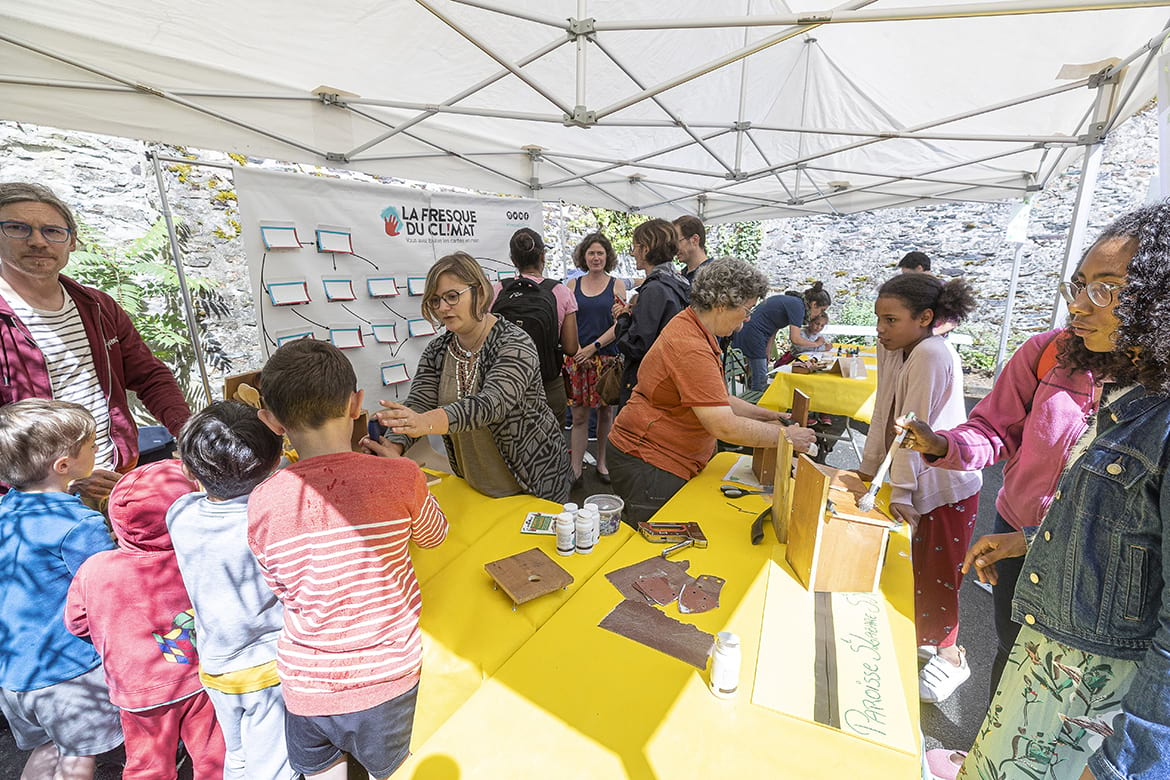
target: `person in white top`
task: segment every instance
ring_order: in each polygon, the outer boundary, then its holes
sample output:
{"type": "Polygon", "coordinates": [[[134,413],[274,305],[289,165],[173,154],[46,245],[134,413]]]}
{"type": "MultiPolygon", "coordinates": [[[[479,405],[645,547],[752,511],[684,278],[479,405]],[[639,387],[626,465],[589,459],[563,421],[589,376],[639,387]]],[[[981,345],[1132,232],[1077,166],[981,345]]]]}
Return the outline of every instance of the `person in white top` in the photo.
{"type": "Polygon", "coordinates": [[[76,482],[71,488],[94,506],[107,497],[119,475],[133,468],[138,458],[137,429],[128,406],[127,390],[135,391],[150,413],[176,435],[191,413],[171,371],[151,353],[125,312],[109,295],[77,283],[61,273],[77,245],[77,225],[69,207],[47,188],[35,183],[0,183],[0,406],[30,397],[70,401],[86,407],[97,421],[97,459],[93,476],[76,482]]]}
{"type": "MultiPolygon", "coordinates": [[[[960,472],[929,467],[918,452],[897,449],[889,470],[891,515],[912,525],[912,557],[915,585],[915,619],[921,655],[930,659],[920,675],[920,698],[927,702],[941,702],[971,675],[963,647],[958,646],[960,567],[973,532],[982,480],[979,472],[960,472]]],[[[895,421],[911,412],[935,428],[949,429],[966,421],[961,362],[948,341],[932,333],[932,328],[941,318],[959,322],[975,309],[976,301],[968,284],[959,278],[946,282],[926,273],[910,273],[894,277],[881,286],[875,306],[878,340],[878,379],[875,409],[859,472],[863,481],[870,482],[893,442],[895,421]]]]}

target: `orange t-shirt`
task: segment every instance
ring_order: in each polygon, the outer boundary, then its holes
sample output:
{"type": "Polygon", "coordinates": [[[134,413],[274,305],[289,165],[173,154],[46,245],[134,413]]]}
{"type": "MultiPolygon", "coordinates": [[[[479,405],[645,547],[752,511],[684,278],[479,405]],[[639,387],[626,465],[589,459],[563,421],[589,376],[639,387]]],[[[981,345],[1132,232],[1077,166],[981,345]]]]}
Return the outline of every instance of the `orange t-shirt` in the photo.
{"type": "Polygon", "coordinates": [[[702,425],[692,408],[730,406],[722,369],[721,353],[714,335],[704,327],[692,309],[687,307],[665,326],[639,366],[637,383],[629,401],[616,418],[609,440],[622,451],[683,479],[690,479],[700,472],[714,453],[716,440],[702,425]]]}

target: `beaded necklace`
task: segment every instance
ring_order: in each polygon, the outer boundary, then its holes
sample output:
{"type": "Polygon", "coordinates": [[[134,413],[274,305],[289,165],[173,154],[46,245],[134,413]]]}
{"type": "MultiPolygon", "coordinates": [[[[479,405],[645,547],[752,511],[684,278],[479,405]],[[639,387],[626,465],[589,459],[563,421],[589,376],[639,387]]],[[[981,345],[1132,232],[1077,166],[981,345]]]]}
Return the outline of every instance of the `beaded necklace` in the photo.
{"type": "Polygon", "coordinates": [[[458,338],[452,338],[448,347],[448,353],[455,361],[457,393],[460,398],[468,397],[479,390],[479,365],[478,358],[485,340],[482,334],[478,346],[473,350],[466,350],[459,342],[458,338]]]}

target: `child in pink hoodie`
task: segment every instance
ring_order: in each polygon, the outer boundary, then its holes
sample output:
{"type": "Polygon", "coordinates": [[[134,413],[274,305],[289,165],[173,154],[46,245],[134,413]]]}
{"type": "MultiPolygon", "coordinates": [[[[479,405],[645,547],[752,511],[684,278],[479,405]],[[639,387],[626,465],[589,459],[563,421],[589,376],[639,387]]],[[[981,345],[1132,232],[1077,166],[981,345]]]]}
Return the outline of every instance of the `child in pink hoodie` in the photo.
{"type": "Polygon", "coordinates": [[[176,778],[175,756],[180,738],[191,755],[195,778],[223,778],[225,745],[213,708],[199,680],[192,606],[181,577],[165,520],[167,510],[176,499],[199,488],[183,475],[179,460],[167,460],[136,468],[118,481],[110,496],[108,511],[119,549],[92,556],[81,566],[69,589],[65,615],[66,627],[77,636],[90,638],[102,659],[111,702],[120,708],[127,753],[123,778],[176,778]]]}

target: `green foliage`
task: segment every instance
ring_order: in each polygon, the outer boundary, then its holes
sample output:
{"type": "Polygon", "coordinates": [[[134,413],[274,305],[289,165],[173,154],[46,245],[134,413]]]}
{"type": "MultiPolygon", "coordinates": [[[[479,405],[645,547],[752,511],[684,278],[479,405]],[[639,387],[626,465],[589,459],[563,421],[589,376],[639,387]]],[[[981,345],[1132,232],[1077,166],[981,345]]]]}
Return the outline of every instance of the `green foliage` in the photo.
{"type": "MultiPolygon", "coordinates": [[[[67,274],[78,281],[106,292],[126,311],[151,351],[171,368],[190,403],[202,398],[202,388],[195,351],[190,343],[177,271],[173,263],[164,219],[159,218],[144,235],[124,246],[115,246],[86,226],[81,226],[81,236],[84,247],[71,254],[67,274]]],[[[207,332],[204,319],[229,315],[228,305],[209,279],[187,273],[187,281],[200,333],[201,343],[209,369],[226,373],[231,367],[231,360],[218,340],[207,332]]],[[[191,232],[185,225],[177,225],[177,232],[181,248],[191,232]]]]}
{"type": "Polygon", "coordinates": [[[568,229],[572,236],[570,244],[566,249],[566,253],[571,253],[577,244],[585,235],[597,231],[603,232],[613,245],[616,253],[620,255],[628,255],[631,250],[633,229],[639,224],[647,220],[648,216],[614,211],[596,207],[589,207],[568,221],[568,229]]]}
{"type": "Polygon", "coordinates": [[[709,257],[731,256],[752,263],[757,261],[762,244],[763,235],[760,221],[726,223],[708,228],[707,244],[709,257]]]}

